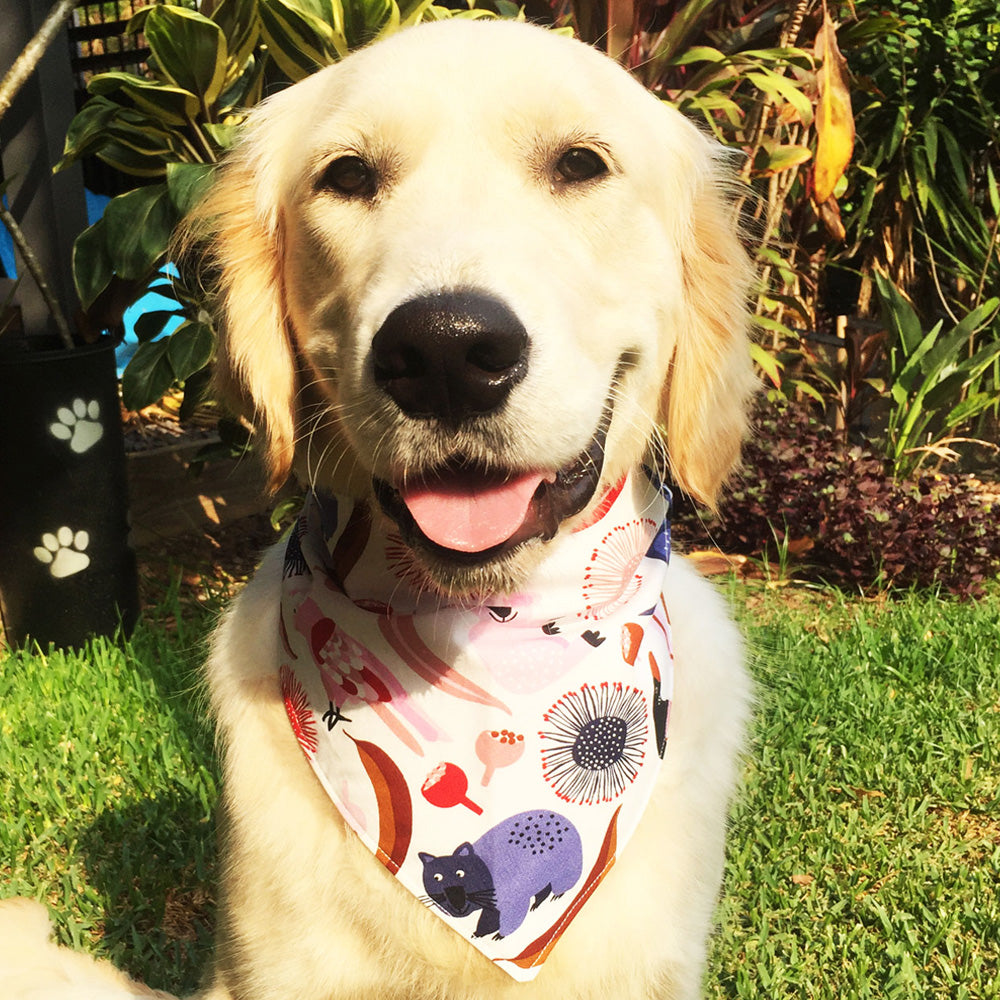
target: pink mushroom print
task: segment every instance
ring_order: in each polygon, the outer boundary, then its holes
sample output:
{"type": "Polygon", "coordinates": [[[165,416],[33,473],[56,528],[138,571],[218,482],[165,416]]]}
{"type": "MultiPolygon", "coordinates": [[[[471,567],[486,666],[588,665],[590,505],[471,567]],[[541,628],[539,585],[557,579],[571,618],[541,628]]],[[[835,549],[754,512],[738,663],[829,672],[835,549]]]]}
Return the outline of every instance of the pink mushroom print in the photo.
{"type": "Polygon", "coordinates": [[[505,729],[500,730],[485,730],[478,736],[475,746],[476,754],[485,766],[485,770],[481,784],[484,786],[488,785],[496,769],[512,765],[522,756],[525,747],[524,736],[505,729]]]}
{"type": "Polygon", "coordinates": [[[429,773],[421,788],[424,798],[433,805],[442,808],[464,805],[478,815],[482,815],[483,809],[467,797],[468,779],[462,768],[453,763],[444,762],[429,773]]]}

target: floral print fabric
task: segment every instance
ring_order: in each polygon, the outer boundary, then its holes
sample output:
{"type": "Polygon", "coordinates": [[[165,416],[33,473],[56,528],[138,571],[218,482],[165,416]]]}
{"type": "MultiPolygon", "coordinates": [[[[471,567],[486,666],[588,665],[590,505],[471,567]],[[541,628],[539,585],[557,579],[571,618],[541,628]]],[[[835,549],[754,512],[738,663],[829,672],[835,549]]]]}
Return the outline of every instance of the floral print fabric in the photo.
{"type": "Polygon", "coordinates": [[[611,867],[637,824],[651,793],[666,746],[673,664],[668,614],[661,593],[669,558],[668,500],[639,473],[610,489],[592,521],[559,541],[520,593],[451,602],[433,591],[399,539],[372,531],[372,513],[362,502],[311,494],[287,544],[282,599],[280,684],[291,727],[310,765],[349,826],[408,890],[516,980],[532,979],[562,933],[611,867]]]}

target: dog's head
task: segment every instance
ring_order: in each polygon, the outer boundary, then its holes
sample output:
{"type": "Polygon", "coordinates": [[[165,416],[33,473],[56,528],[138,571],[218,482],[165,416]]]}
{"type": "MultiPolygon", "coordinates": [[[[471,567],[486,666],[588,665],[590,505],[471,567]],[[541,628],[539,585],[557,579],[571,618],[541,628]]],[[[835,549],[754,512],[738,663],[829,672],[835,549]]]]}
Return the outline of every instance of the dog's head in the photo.
{"type": "Polygon", "coordinates": [[[257,424],[273,480],[281,482],[293,466],[318,486],[376,498],[433,578],[448,588],[511,590],[552,537],[586,515],[608,485],[649,456],[651,445],[662,437],[674,479],[692,495],[709,504],[737,460],[753,378],[745,332],[748,265],[736,235],[719,148],[679,114],[665,106],[609,60],[578,42],[524,24],[454,20],[412,29],[367,48],[268,100],[254,115],[201,214],[214,226],[213,257],[221,275],[220,377],[257,424]]]}

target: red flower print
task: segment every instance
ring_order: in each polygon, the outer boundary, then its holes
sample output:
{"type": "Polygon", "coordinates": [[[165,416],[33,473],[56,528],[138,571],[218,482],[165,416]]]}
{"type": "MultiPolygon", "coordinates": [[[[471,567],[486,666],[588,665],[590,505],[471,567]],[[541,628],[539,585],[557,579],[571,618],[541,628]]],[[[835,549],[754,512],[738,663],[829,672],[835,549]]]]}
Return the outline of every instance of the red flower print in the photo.
{"type": "Polygon", "coordinates": [[[309,758],[315,754],[318,746],[315,721],[304,689],[288,665],[281,665],[279,673],[281,691],[286,711],[294,733],[305,755],[309,758]]]}

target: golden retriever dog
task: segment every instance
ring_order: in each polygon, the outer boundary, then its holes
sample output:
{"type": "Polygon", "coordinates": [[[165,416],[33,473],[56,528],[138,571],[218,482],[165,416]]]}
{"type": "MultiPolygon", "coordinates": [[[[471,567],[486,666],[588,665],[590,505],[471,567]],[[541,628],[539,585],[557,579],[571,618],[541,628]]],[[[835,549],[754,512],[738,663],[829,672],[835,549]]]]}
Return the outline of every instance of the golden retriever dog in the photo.
{"type": "MultiPolygon", "coordinates": [[[[718,595],[681,557],[669,561],[655,509],[663,477],[710,506],[737,461],[754,380],[746,335],[750,269],[736,232],[725,156],[715,143],[602,55],[571,39],[527,24],[455,19],[405,30],[274,96],[254,112],[200,215],[219,280],[221,382],[253,421],[274,484],[295,473],[323,500],[264,561],[215,633],[207,673],[224,765],[219,943],[205,1000],[636,1000],[698,997],[723,866],[724,834],[750,697],[739,638],[718,595]],[[594,568],[629,533],[639,534],[610,594],[594,568]],[[312,530],[322,531],[319,577],[297,568],[312,530]],[[467,638],[451,660],[439,652],[434,620],[467,638]],[[549,594],[580,593],[579,605],[550,618],[549,594]],[[560,569],[577,549],[590,568],[579,580],[560,569]],[[312,651],[323,683],[292,672],[312,651]],[[489,830],[469,826],[494,798],[498,803],[489,830]],[[411,669],[386,668],[390,645],[411,669]],[[510,865],[531,870],[515,885],[510,865]],[[663,668],[673,662],[669,699],[663,668]]],[[[47,987],[40,972],[32,997],[90,997],[83,987],[47,987]]],[[[101,997],[142,995],[109,983],[101,997]]]]}

